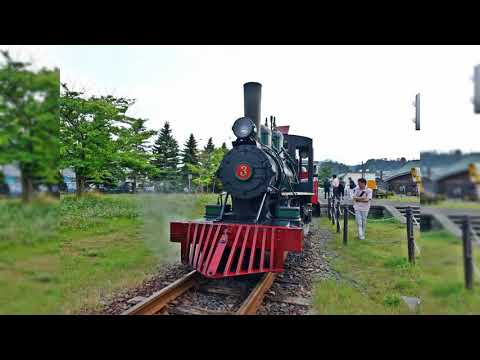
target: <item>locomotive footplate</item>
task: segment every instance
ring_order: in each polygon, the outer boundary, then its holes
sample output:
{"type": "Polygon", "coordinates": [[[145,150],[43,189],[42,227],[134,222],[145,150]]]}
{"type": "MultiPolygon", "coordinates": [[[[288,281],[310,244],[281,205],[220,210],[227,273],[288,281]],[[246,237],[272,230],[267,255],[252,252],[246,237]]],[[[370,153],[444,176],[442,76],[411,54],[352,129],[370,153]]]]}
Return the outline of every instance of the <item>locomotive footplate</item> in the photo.
{"type": "Polygon", "coordinates": [[[304,235],[302,227],[291,227],[250,224],[237,224],[201,221],[179,221],[170,223],[170,242],[181,242],[181,259],[183,263],[188,264],[207,278],[218,278],[268,272],[282,272],[284,268],[284,260],[288,251],[297,252],[302,251],[304,235]]]}

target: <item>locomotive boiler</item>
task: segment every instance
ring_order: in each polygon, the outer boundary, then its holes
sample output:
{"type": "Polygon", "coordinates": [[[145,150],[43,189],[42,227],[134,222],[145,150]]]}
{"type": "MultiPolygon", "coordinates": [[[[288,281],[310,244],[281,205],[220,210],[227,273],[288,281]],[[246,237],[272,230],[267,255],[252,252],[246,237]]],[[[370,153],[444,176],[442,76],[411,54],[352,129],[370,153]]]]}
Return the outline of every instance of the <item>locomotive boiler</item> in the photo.
{"type": "Polygon", "coordinates": [[[275,118],[270,115],[270,124],[266,117],[265,124],[261,124],[261,84],[254,82],[244,83],[244,115],[233,123],[232,130],[236,138],[232,143],[232,148],[224,157],[216,173],[226,191],[218,197],[217,204],[206,205],[204,221],[178,221],[170,223],[171,241],[181,243],[181,261],[187,263],[206,277],[216,278],[266,272],[282,272],[285,258],[288,251],[297,252],[302,251],[304,235],[308,233],[313,210],[318,208],[318,184],[313,164],[313,148],[311,138],[288,134],[288,127],[277,127],[275,118]]]}

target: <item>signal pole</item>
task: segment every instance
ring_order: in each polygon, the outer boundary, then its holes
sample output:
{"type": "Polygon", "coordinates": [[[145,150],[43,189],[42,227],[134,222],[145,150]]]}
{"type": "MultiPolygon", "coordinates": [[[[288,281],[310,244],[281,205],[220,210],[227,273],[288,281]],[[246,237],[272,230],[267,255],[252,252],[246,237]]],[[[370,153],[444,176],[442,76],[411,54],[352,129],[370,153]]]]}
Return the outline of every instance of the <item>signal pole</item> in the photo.
{"type": "Polygon", "coordinates": [[[480,114],[480,64],[475,66],[474,71],[474,79],[473,77],[474,85],[474,96],[473,100],[474,106],[474,113],[476,114],[480,114]]]}
{"type": "Polygon", "coordinates": [[[419,93],[415,95],[415,100],[413,104],[413,105],[415,108],[415,117],[413,121],[414,121],[415,125],[415,130],[420,130],[420,95],[419,93]]]}

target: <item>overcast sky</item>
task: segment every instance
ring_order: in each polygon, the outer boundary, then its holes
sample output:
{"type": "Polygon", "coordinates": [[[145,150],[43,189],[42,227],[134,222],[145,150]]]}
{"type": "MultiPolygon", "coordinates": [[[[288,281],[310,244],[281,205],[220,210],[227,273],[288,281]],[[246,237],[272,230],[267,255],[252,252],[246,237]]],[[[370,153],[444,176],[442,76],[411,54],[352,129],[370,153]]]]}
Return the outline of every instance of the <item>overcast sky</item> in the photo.
{"type": "Polygon", "coordinates": [[[473,93],[473,66],[480,63],[480,46],[101,46],[0,46],[1,49],[9,48],[13,55],[33,60],[38,64],[60,67],[62,81],[97,94],[112,94],[138,99],[130,114],[149,119],[147,126],[158,130],[166,120],[171,123],[176,138],[182,146],[190,133],[194,134],[203,146],[211,135],[216,145],[234,140],[231,127],[236,118],[243,116],[243,82],[254,81],[262,83],[262,117],[276,115],[278,125],[290,125],[290,133],[313,137],[316,160],[331,159],[349,164],[356,164],[371,158],[419,158],[420,151],[430,150],[447,151],[458,148],[464,151],[480,151],[480,115],[474,115],[471,100],[473,93]],[[413,102],[416,93],[421,93],[421,131],[415,131],[413,102]]]}

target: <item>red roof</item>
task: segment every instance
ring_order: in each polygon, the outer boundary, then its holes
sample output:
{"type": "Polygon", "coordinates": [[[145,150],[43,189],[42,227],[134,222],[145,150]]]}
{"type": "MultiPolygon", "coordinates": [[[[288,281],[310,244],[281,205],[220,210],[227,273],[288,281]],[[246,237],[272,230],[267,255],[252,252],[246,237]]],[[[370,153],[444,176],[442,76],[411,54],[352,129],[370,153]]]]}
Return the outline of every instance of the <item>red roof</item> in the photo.
{"type": "Polygon", "coordinates": [[[279,131],[284,135],[288,134],[289,131],[289,127],[291,126],[278,126],[275,128],[279,131]]]}

